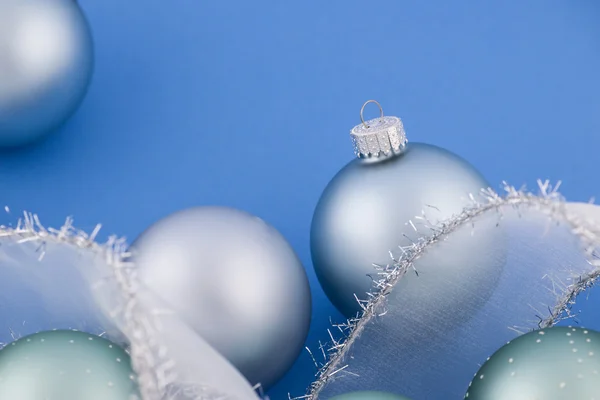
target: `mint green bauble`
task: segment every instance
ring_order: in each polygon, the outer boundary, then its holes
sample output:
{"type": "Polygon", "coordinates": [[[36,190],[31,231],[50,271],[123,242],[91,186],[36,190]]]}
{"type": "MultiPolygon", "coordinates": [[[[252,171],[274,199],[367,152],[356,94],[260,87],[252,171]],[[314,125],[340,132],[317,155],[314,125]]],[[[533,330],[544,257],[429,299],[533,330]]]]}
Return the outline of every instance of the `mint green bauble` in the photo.
{"type": "Polygon", "coordinates": [[[410,400],[410,399],[401,395],[386,392],[374,391],[356,391],[334,396],[328,400],[410,400]]]}
{"type": "Polygon", "coordinates": [[[578,327],[552,327],[527,333],[516,338],[498,350],[482,365],[469,386],[464,398],[468,400],[587,400],[600,399],[600,332],[578,327]]]}
{"type": "Polygon", "coordinates": [[[0,400],[126,400],[137,399],[137,386],[129,355],[119,346],[103,338],[78,331],[66,330],[58,330],[37,333],[17,340],[0,350],[0,400]]]}

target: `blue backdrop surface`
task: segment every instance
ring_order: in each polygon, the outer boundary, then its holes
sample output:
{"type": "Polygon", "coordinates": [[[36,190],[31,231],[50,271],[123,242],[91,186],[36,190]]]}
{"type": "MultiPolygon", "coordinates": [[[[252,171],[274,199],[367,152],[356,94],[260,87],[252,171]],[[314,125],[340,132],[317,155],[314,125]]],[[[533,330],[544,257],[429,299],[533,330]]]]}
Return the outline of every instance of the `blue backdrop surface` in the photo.
{"type": "MultiPolygon", "coordinates": [[[[535,179],[563,180],[562,193],[571,200],[584,201],[600,194],[598,155],[600,147],[600,3],[593,0],[428,1],[418,2],[383,0],[364,2],[345,0],[289,2],[199,1],[190,0],[158,1],[79,0],[92,27],[96,48],[96,70],[90,91],[81,108],[62,130],[27,149],[0,154],[0,201],[11,208],[13,215],[1,218],[4,223],[23,210],[37,212],[47,226],[59,225],[71,214],[79,228],[90,230],[100,221],[105,235],[115,233],[133,239],[151,223],[177,210],[196,205],[225,205],[242,209],[266,219],[287,237],[306,267],[313,290],[314,313],[307,345],[313,349],[328,338],[329,319],[342,320],[319,288],[310,260],[309,230],[313,209],[328,180],[353,157],[348,131],[359,122],[358,113],[364,101],[377,98],[388,114],[403,118],[409,139],[442,146],[468,159],[499,189],[502,180],[535,188],[535,179]]],[[[309,356],[303,353],[292,370],[269,394],[275,400],[303,394],[315,371],[309,356]]],[[[600,298],[594,296],[582,307],[600,306],[600,298]]],[[[376,117],[377,110],[374,106],[365,116],[376,117]]]]}

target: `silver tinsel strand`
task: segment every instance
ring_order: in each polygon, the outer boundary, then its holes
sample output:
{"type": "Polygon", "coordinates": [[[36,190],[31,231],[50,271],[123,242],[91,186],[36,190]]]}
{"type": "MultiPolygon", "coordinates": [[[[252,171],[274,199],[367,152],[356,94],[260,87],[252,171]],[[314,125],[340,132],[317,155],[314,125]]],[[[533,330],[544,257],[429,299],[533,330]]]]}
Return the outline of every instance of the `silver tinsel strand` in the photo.
{"type": "MultiPolygon", "coordinates": [[[[544,213],[552,221],[570,226],[573,234],[579,238],[590,263],[595,269],[589,274],[577,277],[575,283],[552,282],[557,299],[555,305],[548,307],[551,315],[539,319],[538,328],[547,328],[562,320],[575,317],[571,311],[577,296],[592,286],[600,274],[600,262],[594,250],[600,243],[600,228],[569,214],[565,207],[565,201],[558,192],[558,185],[554,188],[547,182],[539,182],[539,194],[533,194],[522,189],[518,190],[504,182],[505,195],[501,196],[490,189],[482,190],[480,201],[471,195],[472,204],[459,214],[440,224],[429,224],[424,214],[416,217],[415,221],[426,226],[429,232],[411,245],[400,248],[402,255],[396,259],[390,251],[391,263],[385,266],[376,266],[380,279],[376,279],[367,301],[360,301],[362,313],[342,324],[332,324],[342,335],[340,340],[329,330],[331,344],[327,347],[321,344],[319,349],[325,361],[319,365],[312,351],[307,350],[319,370],[306,395],[293,398],[316,400],[324,385],[342,371],[350,373],[343,361],[346,354],[371,319],[386,314],[376,311],[383,309],[386,297],[401,278],[409,271],[415,271],[414,262],[431,246],[465,224],[473,224],[475,218],[489,212],[498,212],[499,222],[502,218],[501,208],[508,206],[518,209],[530,208],[544,213]]],[[[175,361],[169,357],[169,351],[156,339],[157,325],[156,315],[167,310],[154,310],[148,315],[138,303],[137,278],[134,265],[127,260],[130,256],[124,239],[112,235],[105,244],[96,243],[95,239],[100,229],[100,224],[89,234],[74,228],[72,219],[68,218],[60,229],[44,228],[36,214],[26,212],[15,227],[0,226],[0,237],[9,237],[20,243],[35,241],[39,243],[40,261],[44,256],[46,243],[55,243],[89,251],[104,258],[110,268],[121,294],[121,307],[113,311],[112,316],[123,320],[122,330],[129,340],[132,365],[138,376],[138,382],[142,400],[216,400],[227,399],[216,389],[177,381],[175,361]]],[[[509,327],[521,333],[526,333],[518,327],[509,327]]],[[[415,224],[411,221],[411,225],[416,230],[415,224]]]]}
{"type": "MultiPolygon", "coordinates": [[[[551,222],[566,224],[580,241],[589,262],[594,268],[593,272],[586,275],[576,277],[575,283],[567,284],[553,280],[552,284],[557,300],[554,306],[548,306],[549,314],[547,318],[539,317],[538,325],[540,329],[552,326],[560,321],[575,317],[572,308],[578,295],[593,286],[600,274],[600,262],[594,250],[600,245],[600,226],[595,226],[568,213],[565,207],[565,200],[559,193],[560,182],[554,187],[547,181],[538,181],[539,194],[534,194],[522,189],[516,189],[503,181],[504,197],[489,188],[481,191],[479,198],[470,195],[471,204],[459,214],[439,224],[430,224],[426,217],[425,211],[414,219],[420,225],[424,225],[429,232],[411,245],[400,247],[402,255],[396,259],[390,250],[390,262],[387,266],[374,265],[380,278],[374,280],[374,285],[366,300],[358,300],[362,310],[358,315],[344,323],[331,325],[342,334],[338,339],[328,330],[331,343],[327,346],[320,343],[319,348],[324,360],[320,365],[310,349],[306,349],[318,369],[315,380],[309,387],[306,395],[295,397],[287,396],[292,400],[316,400],[324,386],[342,372],[353,375],[344,362],[345,357],[355,341],[359,338],[366,325],[374,318],[383,316],[386,298],[400,279],[411,270],[418,274],[413,264],[430,246],[440,241],[459,228],[468,224],[474,225],[475,218],[489,212],[497,212],[499,223],[502,219],[502,208],[508,206],[518,210],[527,208],[536,210],[547,216],[551,222]]],[[[513,326],[508,328],[520,334],[526,333],[527,328],[513,326]]],[[[417,230],[415,221],[408,221],[414,230],[417,230]]]]}
{"type": "Polygon", "coordinates": [[[47,242],[68,246],[73,246],[77,249],[88,251],[103,258],[113,273],[112,277],[120,290],[121,300],[121,307],[112,311],[111,316],[123,321],[122,331],[129,340],[129,350],[133,368],[136,373],[141,399],[134,398],[130,400],[219,400],[227,398],[216,389],[194,384],[187,385],[178,381],[175,371],[175,361],[169,358],[167,349],[157,341],[155,335],[159,327],[154,317],[168,310],[153,310],[149,315],[139,306],[137,296],[137,279],[134,266],[126,260],[130,257],[125,239],[112,236],[103,245],[94,241],[102,225],[97,225],[91,234],[75,229],[72,218],[67,218],[65,223],[60,229],[44,228],[36,214],[25,212],[15,227],[0,226],[0,237],[11,238],[18,243],[39,242],[39,260],[43,259],[47,242]]]}

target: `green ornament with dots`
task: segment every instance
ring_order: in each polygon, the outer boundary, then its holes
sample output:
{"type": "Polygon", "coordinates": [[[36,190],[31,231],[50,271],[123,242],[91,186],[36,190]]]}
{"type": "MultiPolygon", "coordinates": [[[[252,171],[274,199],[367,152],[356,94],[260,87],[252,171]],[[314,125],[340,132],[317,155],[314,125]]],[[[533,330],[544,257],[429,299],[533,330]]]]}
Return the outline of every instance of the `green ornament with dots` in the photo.
{"type": "Polygon", "coordinates": [[[0,400],[130,400],[139,398],[129,355],[119,346],[101,337],[77,331],[67,330],[56,330],[37,333],[14,341],[0,350],[0,400]]]}
{"type": "Polygon", "coordinates": [[[465,399],[472,400],[600,400],[600,332],[584,328],[564,327],[553,327],[527,333],[508,343],[495,353],[482,365],[469,386],[465,399]]]}
{"type": "Polygon", "coordinates": [[[328,400],[411,400],[406,397],[396,394],[387,392],[377,391],[356,391],[334,396],[328,400]]]}

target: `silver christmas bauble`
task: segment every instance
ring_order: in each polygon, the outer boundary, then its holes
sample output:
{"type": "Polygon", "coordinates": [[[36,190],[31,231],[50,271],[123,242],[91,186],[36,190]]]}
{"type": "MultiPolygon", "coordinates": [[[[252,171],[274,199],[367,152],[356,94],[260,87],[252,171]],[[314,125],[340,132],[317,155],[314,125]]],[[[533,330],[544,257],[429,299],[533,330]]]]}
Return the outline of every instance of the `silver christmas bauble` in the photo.
{"type": "Polygon", "coordinates": [[[600,398],[600,332],[583,328],[563,327],[554,327],[525,334],[508,343],[490,357],[476,374],[464,398],[471,400],[591,400],[600,398]]]}
{"type": "Polygon", "coordinates": [[[159,296],[211,345],[227,359],[253,384],[261,384],[263,388],[269,388],[289,369],[301,351],[309,329],[311,314],[311,295],[306,273],[296,254],[281,234],[262,220],[245,212],[225,207],[197,207],[178,212],[159,221],[146,230],[132,245],[133,260],[139,272],[140,281],[159,296]]]}
{"type": "Polygon", "coordinates": [[[386,392],[374,391],[356,391],[335,396],[330,398],[330,400],[411,400],[404,396],[386,392]]]}
{"type": "MultiPolygon", "coordinates": [[[[356,297],[365,300],[374,287],[373,280],[378,279],[375,264],[383,266],[391,263],[390,251],[395,258],[403,253],[399,246],[409,246],[422,236],[431,234],[417,218],[424,214],[432,225],[459,213],[472,202],[470,195],[477,195],[489,186],[481,174],[472,166],[456,155],[439,147],[420,143],[407,143],[401,121],[394,116],[369,121],[354,128],[352,134],[358,158],[347,164],[328,184],[321,197],[314,213],[311,230],[311,249],[313,264],[319,280],[329,299],[348,318],[355,316],[360,309],[356,297]]],[[[459,249],[436,260],[436,265],[421,265],[422,276],[398,290],[415,291],[417,299],[442,299],[448,309],[459,311],[468,303],[478,303],[493,291],[501,273],[497,262],[490,262],[489,245],[499,238],[495,235],[481,235],[479,248],[459,249]],[[445,289],[444,274],[461,274],[469,276],[481,284],[472,296],[459,298],[445,289]]]]}
{"type": "Polygon", "coordinates": [[[107,340],[97,336],[81,332],[68,330],[58,330],[37,333],[17,340],[0,350],[0,400],[130,400],[137,397],[137,387],[129,356],[123,349],[107,340]]]}
{"type": "Polygon", "coordinates": [[[87,90],[93,70],[93,48],[91,34],[88,24],[76,1],[54,0],[0,0],[0,147],[13,147],[29,143],[58,127],[77,109],[87,90]]]}

